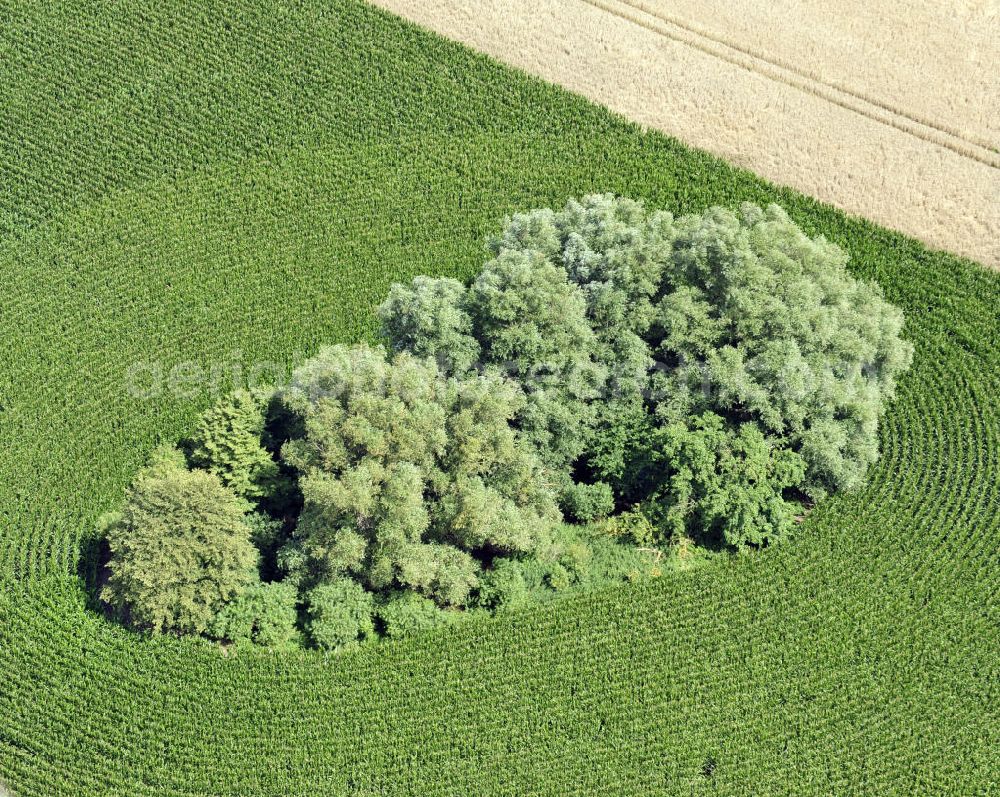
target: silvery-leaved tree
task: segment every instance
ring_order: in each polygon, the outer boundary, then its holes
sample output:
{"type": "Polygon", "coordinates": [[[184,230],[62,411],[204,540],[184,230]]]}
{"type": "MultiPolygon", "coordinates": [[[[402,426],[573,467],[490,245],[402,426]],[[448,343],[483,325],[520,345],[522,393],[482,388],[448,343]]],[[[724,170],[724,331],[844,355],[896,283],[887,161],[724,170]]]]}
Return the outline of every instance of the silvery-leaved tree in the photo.
{"type": "Polygon", "coordinates": [[[395,349],[433,356],[454,374],[495,367],[516,381],[529,399],[512,420],[546,463],[561,473],[564,508],[582,504],[572,491],[590,482],[611,484],[618,504],[638,504],[655,517],[664,535],[683,533],[736,546],[773,540],[789,529],[796,496],[817,500],[831,491],[859,487],[878,452],[878,422],[913,351],[901,337],[902,315],[874,285],[851,277],[845,252],[822,237],[810,238],[778,207],[743,205],[737,213],[718,208],[679,218],[609,194],[568,201],[562,210],[537,210],[515,215],[489,246],[493,257],[470,286],[422,277],[394,288],[380,310],[385,335],[395,349]]]}

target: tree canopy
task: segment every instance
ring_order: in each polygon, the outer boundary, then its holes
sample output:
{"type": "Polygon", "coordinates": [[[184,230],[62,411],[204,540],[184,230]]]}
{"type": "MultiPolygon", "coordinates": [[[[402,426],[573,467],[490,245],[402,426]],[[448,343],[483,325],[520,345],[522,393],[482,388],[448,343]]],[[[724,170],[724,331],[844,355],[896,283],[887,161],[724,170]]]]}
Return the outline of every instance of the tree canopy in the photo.
{"type": "Polygon", "coordinates": [[[514,383],[489,373],[462,380],[440,374],[436,361],[401,352],[388,360],[383,348],[329,346],[296,372],[281,397],[304,431],[283,444],[282,457],[298,471],[304,504],[295,533],[320,576],[351,575],[374,591],[407,587],[443,605],[464,605],[478,582],[481,566],[474,556],[523,555],[533,552],[559,517],[542,466],[508,423],[524,400],[514,383]]]}
{"type": "Polygon", "coordinates": [[[204,633],[217,613],[230,601],[240,596],[255,580],[259,553],[252,544],[241,501],[210,472],[187,469],[178,451],[160,452],[151,465],[139,474],[127,492],[123,511],[102,521],[111,552],[110,576],[102,597],[127,616],[132,625],[156,632],[204,633]]]}

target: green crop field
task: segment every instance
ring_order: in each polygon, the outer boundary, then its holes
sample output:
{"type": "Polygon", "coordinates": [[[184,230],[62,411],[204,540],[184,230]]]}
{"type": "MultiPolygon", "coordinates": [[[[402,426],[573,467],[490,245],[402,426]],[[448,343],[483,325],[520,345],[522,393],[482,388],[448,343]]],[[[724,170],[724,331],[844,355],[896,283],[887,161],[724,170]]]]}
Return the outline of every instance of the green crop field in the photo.
{"type": "Polygon", "coordinates": [[[787,191],[352,0],[187,4],[176,0],[76,3],[0,0],[0,326],[0,778],[14,795],[647,795],[988,795],[1000,791],[1000,275],[787,191]],[[130,365],[298,362],[323,343],[372,337],[375,307],[392,281],[423,273],[469,277],[485,260],[482,240],[514,209],[554,205],[589,191],[616,191],[680,213],[720,204],[779,201],[810,234],[823,233],[851,253],[853,274],[877,280],[904,312],[917,355],[881,430],[883,453],[866,490],[823,502],[787,544],[636,585],[578,596],[336,656],[246,650],[226,657],[210,642],[138,636],[93,611],[83,583],[97,516],[121,503],[124,487],[154,445],[189,433],[209,394],[141,400],[125,388],[130,365]]]}

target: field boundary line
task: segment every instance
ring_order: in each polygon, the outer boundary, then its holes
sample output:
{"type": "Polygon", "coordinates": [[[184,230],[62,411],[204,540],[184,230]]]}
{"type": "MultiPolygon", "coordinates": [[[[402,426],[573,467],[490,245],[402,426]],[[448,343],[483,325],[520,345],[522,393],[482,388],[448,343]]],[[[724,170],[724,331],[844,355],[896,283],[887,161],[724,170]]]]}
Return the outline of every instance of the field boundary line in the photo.
{"type": "Polygon", "coordinates": [[[916,117],[905,111],[854,90],[821,80],[797,67],[693,27],[689,24],[651,9],[639,0],[580,0],[585,4],[639,26],[651,32],[676,41],[770,79],[809,93],[821,99],[926,141],[946,148],[958,154],[993,168],[1000,169],[1000,153],[944,127],[916,117]]]}

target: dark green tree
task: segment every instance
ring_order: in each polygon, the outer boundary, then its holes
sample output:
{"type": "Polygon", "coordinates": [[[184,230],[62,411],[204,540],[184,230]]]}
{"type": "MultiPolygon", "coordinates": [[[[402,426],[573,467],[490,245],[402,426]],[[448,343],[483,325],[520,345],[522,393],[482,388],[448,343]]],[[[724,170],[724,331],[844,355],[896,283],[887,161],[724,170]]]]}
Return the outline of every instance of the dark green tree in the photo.
{"type": "Polygon", "coordinates": [[[123,511],[101,522],[111,551],[109,579],[101,597],[122,613],[133,626],[155,632],[202,633],[226,603],[240,596],[257,578],[258,553],[250,541],[250,530],[244,518],[244,504],[210,472],[187,470],[178,451],[159,452],[150,466],[139,474],[128,490],[123,511]]]}
{"type": "Polygon", "coordinates": [[[274,494],[279,475],[278,464],[262,444],[268,396],[240,390],[223,398],[201,416],[197,429],[191,440],[190,460],[192,465],[218,476],[222,483],[240,497],[253,501],[274,494]]]}

